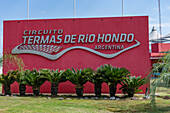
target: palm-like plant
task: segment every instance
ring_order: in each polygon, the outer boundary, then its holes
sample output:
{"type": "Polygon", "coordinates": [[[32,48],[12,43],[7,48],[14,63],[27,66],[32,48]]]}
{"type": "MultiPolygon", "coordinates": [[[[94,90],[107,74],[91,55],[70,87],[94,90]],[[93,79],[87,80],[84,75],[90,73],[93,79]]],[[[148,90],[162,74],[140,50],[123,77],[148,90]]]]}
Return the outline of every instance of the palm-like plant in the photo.
{"type": "Polygon", "coordinates": [[[100,67],[103,73],[104,74],[102,74],[105,81],[109,86],[110,96],[112,96],[110,97],[115,96],[117,88],[117,85],[123,81],[130,72],[130,71],[125,68],[117,68],[112,66],[108,64],[109,65],[105,65],[100,67]]]}
{"type": "Polygon", "coordinates": [[[159,84],[163,82],[165,85],[170,86],[170,54],[167,53],[163,58],[158,61],[156,66],[154,66],[152,70],[148,76],[148,81],[151,76],[153,72],[155,72],[159,73],[159,69],[162,69],[159,77],[157,78],[159,79],[155,79],[151,85],[151,90],[150,90],[152,94],[151,98],[152,96],[152,98],[151,102],[154,108],[155,107],[156,107],[155,99],[155,95],[156,89],[157,88],[159,84]]]}
{"type": "Polygon", "coordinates": [[[20,70],[18,71],[22,71],[23,70],[25,65],[22,59],[22,58],[17,55],[10,54],[12,53],[9,51],[4,51],[3,56],[3,58],[1,58],[1,63],[2,61],[5,66],[3,67],[7,70],[10,70],[11,68],[14,69],[14,68],[20,70]]]}
{"type": "Polygon", "coordinates": [[[16,81],[18,82],[19,86],[20,96],[24,96],[26,92],[26,88],[25,79],[25,72],[23,71],[19,72],[16,74],[16,81]]]}
{"type": "Polygon", "coordinates": [[[89,77],[92,73],[93,74],[94,71],[90,68],[88,68],[81,70],[83,69],[77,70],[79,69],[75,70],[73,67],[71,71],[71,69],[66,69],[68,70],[64,73],[67,75],[67,79],[71,82],[76,85],[75,89],[76,87],[76,93],[78,97],[82,97],[83,95],[83,86],[88,80],[88,75],[89,77]]]}
{"type": "Polygon", "coordinates": [[[6,74],[1,74],[0,77],[0,83],[4,84],[3,85],[3,87],[5,94],[6,95],[11,95],[11,93],[10,89],[11,89],[10,85],[15,82],[15,75],[16,75],[18,71],[16,70],[17,71],[13,70],[11,71],[7,71],[9,72],[5,75],[6,74]]]}
{"type": "Polygon", "coordinates": [[[60,70],[60,72],[57,68],[55,72],[55,70],[50,71],[49,69],[41,69],[40,71],[44,76],[45,74],[45,78],[51,83],[51,95],[53,96],[57,96],[58,92],[58,87],[59,83],[67,81],[66,76],[64,73],[64,70],[60,70]]]}
{"type": "Polygon", "coordinates": [[[128,75],[128,77],[125,77],[127,78],[123,81],[122,81],[121,85],[123,86],[119,89],[122,89],[122,91],[125,95],[127,93],[129,97],[133,97],[134,94],[138,92],[142,92],[142,90],[137,89],[144,84],[145,84],[146,80],[146,78],[141,78],[141,76],[135,77],[137,76],[132,76],[128,75]]]}
{"type": "Polygon", "coordinates": [[[3,62],[3,58],[0,54],[0,68],[2,66],[3,62]]]}
{"type": "Polygon", "coordinates": [[[101,95],[101,90],[103,81],[104,83],[103,73],[104,73],[102,69],[102,68],[99,67],[99,69],[98,67],[96,71],[93,75],[92,73],[90,77],[89,75],[89,81],[93,83],[94,85],[95,96],[98,97],[102,96],[101,95]]]}
{"type": "Polygon", "coordinates": [[[33,71],[27,70],[26,70],[24,74],[25,74],[25,79],[24,84],[25,84],[32,87],[34,95],[37,96],[39,95],[41,85],[46,81],[46,78],[40,73],[41,72],[36,70],[36,69],[31,70],[33,71]]]}

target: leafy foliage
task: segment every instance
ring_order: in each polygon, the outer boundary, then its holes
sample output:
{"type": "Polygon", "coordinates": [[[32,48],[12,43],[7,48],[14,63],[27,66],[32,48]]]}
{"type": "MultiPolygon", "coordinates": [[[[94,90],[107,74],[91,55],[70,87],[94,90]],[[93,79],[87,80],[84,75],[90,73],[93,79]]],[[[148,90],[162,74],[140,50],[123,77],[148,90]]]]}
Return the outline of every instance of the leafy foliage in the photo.
{"type": "Polygon", "coordinates": [[[3,58],[0,54],[0,67],[2,67],[3,59],[3,58]]]}
{"type": "Polygon", "coordinates": [[[60,72],[58,69],[50,71],[49,69],[42,69],[41,68],[40,73],[44,75],[47,80],[51,83],[59,83],[67,81],[66,76],[64,73],[64,70],[60,70],[60,72]]]}
{"type": "Polygon", "coordinates": [[[95,94],[96,97],[100,97],[101,95],[102,84],[104,81],[103,74],[102,76],[103,71],[102,73],[103,69],[102,71],[101,68],[97,68],[97,69],[94,74],[91,74],[88,78],[90,82],[94,84],[94,88],[95,94]]]}
{"type": "Polygon", "coordinates": [[[121,81],[123,81],[130,72],[125,68],[118,68],[114,67],[109,64],[107,65],[101,66],[100,69],[102,73],[104,80],[109,86],[110,96],[112,96],[110,97],[115,96],[117,88],[117,84],[121,83],[121,81]]]}
{"type": "Polygon", "coordinates": [[[106,83],[109,85],[114,84],[118,84],[119,83],[126,78],[126,76],[131,72],[125,68],[118,68],[114,67],[109,64],[107,65],[101,66],[100,69],[104,78],[106,83]]]}
{"type": "Polygon", "coordinates": [[[45,79],[42,74],[41,75],[40,71],[38,71],[35,69],[31,70],[33,71],[27,70],[23,73],[25,73],[25,81],[23,83],[32,87],[34,91],[34,89],[39,89],[42,84],[46,81],[46,77],[45,79]]]}
{"type": "Polygon", "coordinates": [[[152,70],[148,76],[148,81],[149,79],[152,75],[153,72],[155,72],[159,73],[159,69],[163,69],[162,70],[159,77],[157,78],[159,79],[155,79],[151,85],[151,91],[152,97],[151,95],[152,99],[151,102],[154,108],[155,106],[156,108],[155,100],[155,96],[156,88],[157,88],[159,84],[163,82],[166,86],[169,86],[170,84],[170,54],[167,53],[163,58],[158,61],[156,66],[154,66],[152,70]]]}
{"type": "Polygon", "coordinates": [[[6,70],[14,69],[18,69],[16,70],[22,71],[23,70],[25,65],[21,57],[20,57],[16,55],[11,54],[9,51],[5,51],[3,55],[3,60],[2,58],[0,59],[2,64],[2,61],[6,67],[5,66],[6,70]]]}
{"type": "Polygon", "coordinates": [[[67,79],[71,82],[76,85],[77,88],[82,88],[84,84],[88,81],[88,76],[92,75],[94,71],[90,68],[83,69],[82,71],[82,69],[78,70],[80,69],[75,70],[73,67],[71,71],[71,69],[66,69],[68,70],[64,73],[67,75],[67,79]]]}
{"type": "Polygon", "coordinates": [[[10,85],[15,82],[16,74],[18,73],[18,69],[17,71],[13,70],[11,71],[7,71],[9,72],[5,75],[6,74],[1,74],[0,77],[0,83],[2,83],[4,85],[10,85]]]}
{"type": "Polygon", "coordinates": [[[95,71],[95,74],[91,74],[89,77],[89,81],[95,84],[97,84],[101,85],[104,81],[103,75],[104,71],[103,73],[104,69],[103,71],[100,67],[96,69],[98,70],[95,71]]]}
{"type": "Polygon", "coordinates": [[[15,80],[20,84],[25,84],[25,72],[23,71],[16,73],[16,79],[15,80]]]}
{"type": "Polygon", "coordinates": [[[133,94],[140,91],[141,93],[142,90],[137,89],[144,84],[145,84],[146,80],[146,78],[141,78],[141,76],[135,77],[137,76],[132,76],[128,75],[128,77],[125,77],[127,78],[123,81],[122,81],[121,85],[122,83],[122,87],[119,89],[122,89],[122,91],[125,95],[126,93],[130,96],[131,96],[135,95],[133,94]]]}
{"type": "Polygon", "coordinates": [[[53,96],[57,96],[58,92],[58,87],[59,83],[67,81],[66,76],[64,73],[64,70],[60,70],[60,72],[57,68],[55,72],[53,69],[52,71],[48,69],[41,69],[40,72],[51,84],[51,95],[53,96]]]}

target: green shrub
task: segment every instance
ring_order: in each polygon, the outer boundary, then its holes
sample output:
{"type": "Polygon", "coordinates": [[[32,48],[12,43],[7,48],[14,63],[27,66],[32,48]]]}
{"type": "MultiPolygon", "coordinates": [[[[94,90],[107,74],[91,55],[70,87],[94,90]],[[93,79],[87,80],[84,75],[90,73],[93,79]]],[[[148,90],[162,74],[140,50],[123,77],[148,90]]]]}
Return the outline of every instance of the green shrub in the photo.
{"type": "Polygon", "coordinates": [[[66,69],[68,70],[64,73],[67,75],[67,79],[71,82],[76,85],[75,89],[76,87],[76,93],[78,97],[82,97],[83,95],[83,85],[88,81],[88,77],[92,74],[93,74],[94,71],[90,68],[82,69],[84,70],[80,69],[81,70],[77,69],[76,72],[74,68],[73,67],[71,71],[71,69],[66,69]]]}
{"type": "Polygon", "coordinates": [[[89,79],[90,82],[94,84],[94,88],[95,94],[96,97],[100,97],[101,95],[102,83],[104,82],[103,73],[104,70],[103,69],[99,67],[99,69],[98,67],[94,74],[91,74],[88,79],[89,79]]]}
{"type": "Polygon", "coordinates": [[[52,96],[56,96],[58,93],[58,87],[59,83],[67,81],[66,76],[64,73],[64,70],[60,70],[60,72],[57,68],[56,71],[52,70],[52,71],[48,69],[41,69],[40,71],[51,84],[51,94],[52,96]]]}
{"type": "Polygon", "coordinates": [[[125,77],[127,78],[123,81],[122,81],[121,85],[123,86],[119,89],[122,89],[122,91],[125,95],[127,93],[129,97],[133,97],[134,94],[138,92],[142,92],[142,90],[137,89],[144,84],[145,84],[146,80],[146,78],[141,78],[141,76],[135,77],[137,76],[132,76],[128,75],[128,77],[125,77]]]}
{"type": "Polygon", "coordinates": [[[19,86],[20,96],[24,96],[26,92],[26,88],[25,79],[25,72],[23,71],[19,72],[16,74],[16,81],[18,82],[19,86]]]}
{"type": "Polygon", "coordinates": [[[110,96],[112,96],[110,97],[115,96],[117,88],[117,85],[123,81],[130,72],[130,71],[125,68],[120,68],[114,67],[109,64],[107,65],[105,65],[100,67],[101,69],[102,71],[103,69],[102,73],[104,80],[109,86],[110,96]]]}
{"type": "Polygon", "coordinates": [[[10,85],[15,82],[16,75],[15,77],[16,73],[17,75],[18,70],[16,71],[12,71],[14,70],[10,71],[7,71],[9,72],[5,75],[6,74],[1,74],[0,77],[0,83],[3,84],[3,88],[5,92],[5,95],[11,95],[11,93],[10,89],[11,89],[10,85]]]}
{"type": "Polygon", "coordinates": [[[25,72],[25,79],[24,84],[25,84],[32,87],[34,95],[37,96],[39,95],[40,88],[42,84],[46,81],[46,79],[42,73],[39,73],[41,72],[36,70],[36,69],[31,70],[33,71],[27,70],[25,72]]]}

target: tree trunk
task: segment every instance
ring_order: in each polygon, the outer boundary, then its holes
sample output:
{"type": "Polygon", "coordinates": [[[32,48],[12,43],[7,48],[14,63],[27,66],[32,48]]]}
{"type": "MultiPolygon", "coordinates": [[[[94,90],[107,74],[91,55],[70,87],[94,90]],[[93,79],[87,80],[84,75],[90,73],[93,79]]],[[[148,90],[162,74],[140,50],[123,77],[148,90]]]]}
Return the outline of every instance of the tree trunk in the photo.
{"type": "Polygon", "coordinates": [[[58,83],[51,83],[51,95],[53,96],[57,96],[58,92],[58,83]]]}
{"type": "Polygon", "coordinates": [[[83,88],[76,88],[76,93],[79,98],[82,97],[83,97],[83,88]]]}
{"type": "Polygon", "coordinates": [[[135,91],[132,90],[128,92],[128,97],[133,97],[135,92],[135,91]]]}
{"type": "Polygon", "coordinates": [[[26,89],[26,85],[24,84],[19,84],[20,97],[21,96],[25,96],[26,89]]]}
{"type": "Polygon", "coordinates": [[[32,90],[33,88],[33,92],[34,96],[39,96],[40,90],[40,88],[38,87],[33,87],[32,90]]]}
{"type": "Polygon", "coordinates": [[[110,97],[111,97],[115,96],[117,88],[117,84],[112,84],[114,85],[109,85],[110,97]]]}
{"type": "Polygon", "coordinates": [[[3,85],[3,90],[4,88],[5,95],[11,95],[11,93],[10,89],[11,89],[10,85],[3,85]]]}
{"type": "Polygon", "coordinates": [[[102,89],[101,84],[94,84],[95,95],[96,97],[100,97],[101,95],[101,87],[102,89]]]}

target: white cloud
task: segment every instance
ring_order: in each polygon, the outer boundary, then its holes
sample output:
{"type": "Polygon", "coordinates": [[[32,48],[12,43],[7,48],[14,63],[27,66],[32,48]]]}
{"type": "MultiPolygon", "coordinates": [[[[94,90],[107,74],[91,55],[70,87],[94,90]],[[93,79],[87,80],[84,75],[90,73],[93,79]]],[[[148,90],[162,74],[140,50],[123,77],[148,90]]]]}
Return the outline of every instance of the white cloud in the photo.
{"type": "Polygon", "coordinates": [[[160,10],[157,8],[156,8],[152,8],[156,11],[160,10]]]}
{"type": "Polygon", "coordinates": [[[162,23],[162,27],[170,27],[170,23],[162,23]]]}
{"type": "Polygon", "coordinates": [[[152,21],[156,21],[158,19],[149,17],[149,20],[152,21]]]}
{"type": "Polygon", "coordinates": [[[48,12],[44,11],[39,12],[42,14],[46,14],[48,12]]]}
{"type": "Polygon", "coordinates": [[[170,10],[170,6],[169,6],[167,7],[165,8],[169,10],[170,10]]]}
{"type": "MultiPolygon", "coordinates": [[[[170,23],[162,23],[161,26],[164,27],[170,27],[170,23]]],[[[160,27],[159,26],[158,22],[157,24],[150,24],[150,26],[160,27]]]]}
{"type": "Polygon", "coordinates": [[[153,27],[159,27],[159,24],[149,24],[150,28],[151,27],[155,26],[153,27]]]}

